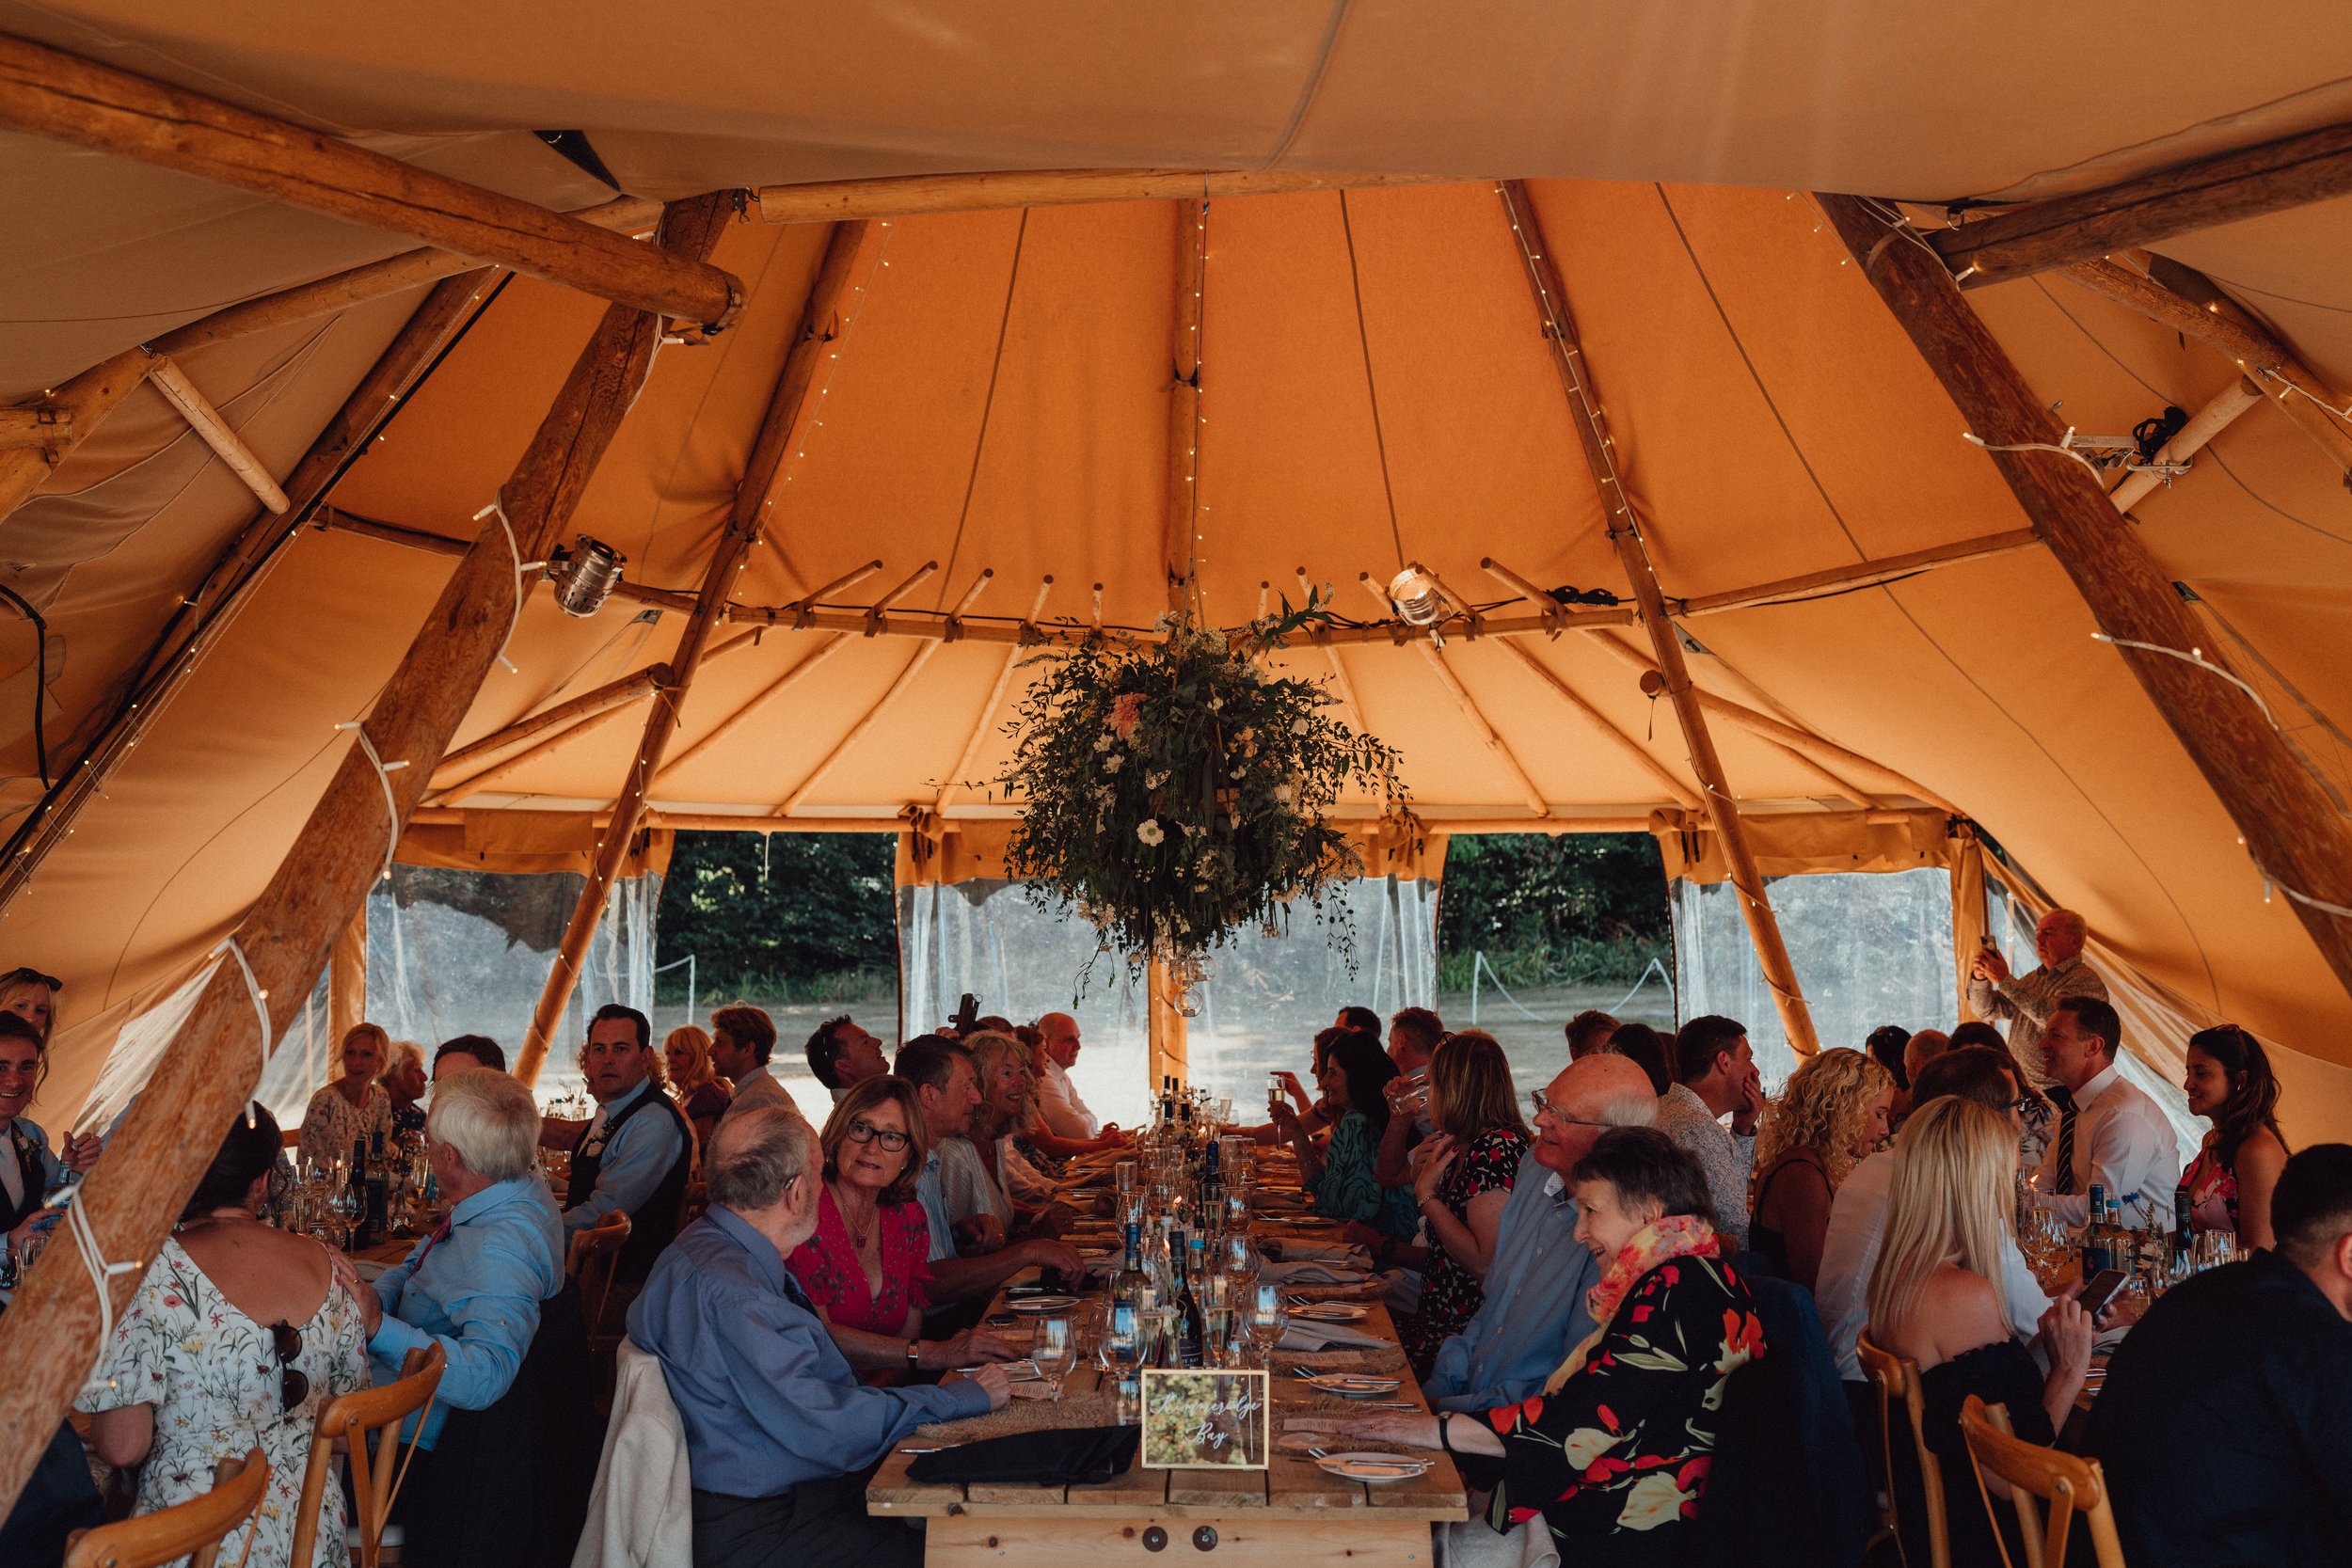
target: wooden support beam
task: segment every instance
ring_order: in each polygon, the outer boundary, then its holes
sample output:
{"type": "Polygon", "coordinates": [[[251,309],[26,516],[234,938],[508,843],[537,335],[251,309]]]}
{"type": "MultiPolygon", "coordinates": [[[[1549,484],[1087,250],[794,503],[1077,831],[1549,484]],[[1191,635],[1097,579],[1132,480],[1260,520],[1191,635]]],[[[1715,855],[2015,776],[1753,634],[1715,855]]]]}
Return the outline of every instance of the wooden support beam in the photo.
{"type": "Polygon", "coordinates": [[[1458,182],[1457,177],[1410,174],[1359,174],[1275,170],[1080,169],[1011,171],[905,176],[761,186],[755,192],[760,217],[773,224],[882,218],[1058,205],[1145,200],[1200,200],[1211,198],[1433,183],[1458,182]]]}
{"type": "Polygon", "coordinates": [[[327,1031],[330,1051],[338,1049],[348,1033],[367,1018],[367,975],[368,915],[366,899],[362,898],[355,913],[334,939],[328,960],[328,990],[327,1031]]]}
{"type": "Polygon", "coordinates": [[[1184,605],[1199,529],[1198,494],[1202,325],[1207,200],[1197,193],[1174,202],[1174,240],[1176,285],[1171,334],[1171,372],[1168,390],[1163,562],[1169,609],[1181,610],[1184,605]]]}
{"type": "Polygon", "coordinates": [[[794,450],[812,409],[819,365],[841,329],[840,310],[874,230],[862,221],[834,227],[736,492],[726,527],[716,545],[692,613],[689,615],[668,664],[674,683],[657,693],[633,762],[620,790],[596,859],[563,936],[514,1070],[525,1085],[534,1082],[575,984],[586,948],[638,831],[650,785],[660,773],[677,723],[680,704],[693,680],[732,589],[765,527],[786,455],[794,450]]]}
{"type": "MultiPolygon", "coordinates": [[[[321,506],[314,516],[314,526],[322,531],[343,532],[449,557],[463,554],[465,542],[428,531],[372,519],[336,507],[321,506]]],[[[613,588],[612,598],[673,613],[691,613],[696,599],[692,594],[633,583],[624,578],[613,588]]]]}
{"type": "Polygon", "coordinates": [[[73,445],[74,435],[72,412],[41,403],[30,405],[0,408],[0,451],[32,451],[46,454],[61,451],[73,445]]]}
{"type": "Polygon", "coordinates": [[[210,401],[191,382],[168,356],[158,356],[149,369],[150,378],[158,390],[170,402],[210,449],[229,467],[273,515],[282,515],[290,507],[289,499],[262,463],[210,401]]]}
{"type": "MultiPolygon", "coordinates": [[[[285,481],[292,507],[287,519],[259,511],[218,557],[202,583],[175,608],[141,661],[121,683],[106,718],[0,848],[0,906],[13,899],[50,851],[70,832],[79,813],[135,746],[181,683],[199,665],[215,629],[296,532],[302,519],[399,407],[441,350],[472,320],[503,274],[486,268],[439,283],[387,348],[285,481]]],[[[139,380],[152,359],[144,350],[133,350],[139,380]]]]}
{"type": "Polygon", "coordinates": [[[552,728],[562,727],[643,699],[669,681],[667,667],[657,661],[554,705],[531,713],[444,755],[440,769],[451,772],[552,728]]]}
{"type": "Polygon", "coordinates": [[[1694,616],[1842,592],[1873,585],[1943,566],[2036,546],[2041,542],[2032,529],[2020,529],[1788,578],[1753,587],[1674,601],[1669,608],[1677,616],[1694,616]]]}
{"type": "MultiPolygon", "coordinates": [[[[514,549],[540,559],[567,516],[541,509],[537,526],[510,542],[497,519],[489,519],[438,597],[402,661],[373,700],[361,733],[379,759],[409,766],[382,773],[360,744],[351,745],[281,863],[238,926],[236,953],[216,965],[177,1037],[77,1194],[76,1214],[98,1256],[126,1265],[99,1285],[116,1313],[127,1305],[228,1128],[260,1080],[269,1050],[307,1001],[332,946],[382,873],[388,836],[396,837],[506,638],[517,598],[514,549]]],[[[61,1244],[38,1259],[0,1324],[0,1354],[13,1373],[0,1384],[0,1432],[15,1434],[54,1432],[102,1348],[102,1309],[83,1254],[61,1244]]],[[[560,439],[574,464],[592,467],[639,388],[597,373],[601,333],[572,374],[609,389],[587,401],[560,398],[550,417],[571,427],[541,436],[560,439]]],[[[0,1516],[12,1506],[41,1450],[38,1441],[0,1443],[0,1516]]]]}
{"type": "Polygon", "coordinates": [[[2352,194],[2352,124],[2339,124],[2186,164],[2093,191],[2031,203],[1925,237],[1963,288],[1971,289],[2105,256],[2119,250],[2153,245],[2172,236],[2352,194]]]}
{"type": "MultiPolygon", "coordinates": [[[[844,736],[812,767],[787,798],[777,808],[780,814],[788,816],[800,807],[821,779],[837,761],[854,748],[893,702],[912,684],[931,657],[946,643],[940,641],[923,641],[883,693],[862,713],[844,736]]],[[[951,619],[960,616],[975,603],[993,578],[993,571],[984,569],[951,613],[951,619]]]]}
{"type": "Polygon", "coordinates": [[[2204,304],[2194,301],[2142,274],[2106,260],[2069,267],[2066,276],[2171,329],[2226,354],[2262,388],[2270,400],[2344,470],[2352,485],[2352,431],[2330,410],[2345,406],[2344,398],[2295,356],[2288,348],[2241,311],[2227,304],[2217,289],[2204,304]]]}
{"type": "Polygon", "coordinates": [[[1620,481],[1565,291],[1535,207],[1523,182],[1502,183],[1502,209],[1521,258],[1541,329],[1551,345],[1583,456],[1598,493],[1610,538],[1630,582],[1634,598],[1686,741],[1707,815],[1723,843],[1727,868],[1788,1043],[1800,1056],[1812,1056],[1820,1049],[1814,1027],[1741,819],[1686,666],[1677,630],[1670,621],[1631,498],[1620,481]]]}
{"type": "MultiPolygon", "coordinates": [[[[2352,906],[2352,829],[2249,692],[2182,656],[2201,645],[2209,661],[2222,658],[2134,530],[2122,522],[2093,476],[2067,457],[2041,451],[1991,451],[1988,454],[2079,590],[2091,613],[2235,822],[2256,868],[2279,886],[2339,979],[2352,990],[2352,919],[2320,905],[2352,906]]],[[[1914,245],[1877,246],[1884,227],[1867,206],[1851,197],[1825,196],[1823,209],[1854,256],[1877,259],[1863,269],[1975,433],[1994,446],[2058,441],[2064,434],[1941,266],[1914,245]]]]}
{"type": "MultiPolygon", "coordinates": [[[[932,809],[935,814],[945,810],[951,797],[970,782],[968,778],[1017,671],[1026,656],[1018,643],[1006,651],[997,673],[956,762],[934,799],[932,809]]],[[[1048,601],[1055,579],[1049,574],[1041,581],[1023,624],[1033,626],[1048,601]]]]}
{"type": "Polygon", "coordinates": [[[1538,818],[1549,816],[1549,808],[1542,793],[1517,756],[1489,721],[1438,647],[1424,639],[1414,643],[1461,712],[1512,778],[1528,805],[1531,814],[1538,818]]]}
{"type": "Polygon", "coordinates": [[[818,646],[775,680],[769,684],[676,757],[667,762],[653,781],[657,788],[722,743],[769,705],[812,675],[851,641],[847,633],[828,633],[818,646]]]}
{"type": "Polygon", "coordinates": [[[716,328],[731,323],[743,304],[739,282],[704,261],[644,245],[518,199],[407,165],[311,130],[19,39],[0,37],[0,125],[221,182],[357,224],[413,236],[430,245],[482,259],[634,309],[716,328]]]}
{"type": "MultiPolygon", "coordinates": [[[[480,267],[480,258],[427,246],[230,306],[151,340],[148,346],[159,356],[184,356],[206,346],[330,314],[480,267]]],[[[661,214],[660,203],[643,198],[625,197],[569,214],[573,220],[625,235],[650,228],[661,214]]]]}
{"type": "MultiPolygon", "coordinates": [[[[650,807],[641,817],[640,828],[677,831],[898,833],[908,827],[903,816],[782,816],[765,812],[684,812],[650,807]]],[[[1434,814],[1422,818],[1429,832],[1448,833],[1610,833],[1647,832],[1651,822],[1646,815],[1556,816],[1546,817],[1451,817],[1434,814]]],[[[418,806],[410,816],[412,826],[465,826],[469,819],[509,808],[468,808],[418,806]]],[[[1008,820],[1014,815],[1009,807],[939,819],[933,831],[945,834],[958,834],[966,821],[1008,820]]],[[[1376,821],[1376,813],[1335,812],[1334,821],[1376,821]]],[[[612,816],[609,807],[589,815],[596,826],[608,825],[612,816]]]]}
{"type": "MultiPolygon", "coordinates": [[[[2246,410],[2266,401],[2262,388],[2242,374],[2201,408],[2155,454],[2154,465],[2184,464],[2246,410]]],[[[2165,482],[2156,474],[2143,470],[2127,474],[2107,495],[2119,513],[2126,512],[2165,482]]]]}
{"type": "Polygon", "coordinates": [[[38,490],[55,469],[147,375],[152,360],[145,349],[134,347],[103,362],[45,394],[33,407],[62,420],[66,433],[62,440],[0,448],[0,520],[4,520],[38,490]]]}
{"type": "Polygon", "coordinates": [[[1702,810],[1703,801],[1639,742],[1620,729],[1557,673],[1545,665],[1519,639],[1506,637],[1495,640],[1574,711],[1652,778],[1670,800],[1689,810],[1702,810]]]}

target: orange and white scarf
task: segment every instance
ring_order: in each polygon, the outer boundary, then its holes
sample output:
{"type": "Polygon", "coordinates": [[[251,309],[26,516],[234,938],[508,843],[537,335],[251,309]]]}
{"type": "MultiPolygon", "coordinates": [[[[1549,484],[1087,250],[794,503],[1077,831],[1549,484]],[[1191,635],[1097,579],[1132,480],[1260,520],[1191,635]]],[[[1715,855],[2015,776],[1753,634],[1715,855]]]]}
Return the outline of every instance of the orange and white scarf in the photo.
{"type": "Polygon", "coordinates": [[[1639,1279],[1661,1263],[1682,1257],[1714,1258],[1722,1255],[1721,1240],[1708,1219],[1692,1215],[1664,1216],[1637,1231],[1613,1259],[1600,1279],[1587,1293],[1588,1310],[1596,1327],[1547,1381],[1543,1391],[1549,1396],[1583,1367],[1592,1351],[1604,1335],[1628,1292],[1639,1279]]]}

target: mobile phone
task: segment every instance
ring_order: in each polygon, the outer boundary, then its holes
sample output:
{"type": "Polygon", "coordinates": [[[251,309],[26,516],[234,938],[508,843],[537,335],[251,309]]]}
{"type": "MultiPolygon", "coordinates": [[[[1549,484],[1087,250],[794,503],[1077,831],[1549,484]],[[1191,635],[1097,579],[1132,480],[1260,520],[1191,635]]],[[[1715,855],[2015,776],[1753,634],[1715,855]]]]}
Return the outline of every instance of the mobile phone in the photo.
{"type": "Polygon", "coordinates": [[[959,1005],[950,1024],[951,1031],[960,1037],[977,1030],[978,1016],[977,995],[967,992],[961,994],[959,1005]]]}
{"type": "Polygon", "coordinates": [[[1980,950],[1993,951],[1997,947],[1994,941],[1989,933],[1980,935],[1979,942],[1980,950]]]}
{"type": "Polygon", "coordinates": [[[2095,1316],[2125,1282],[2127,1276],[2123,1270],[2109,1268],[2097,1273],[2077,1297],[2077,1301],[2087,1314],[2095,1316]]]}

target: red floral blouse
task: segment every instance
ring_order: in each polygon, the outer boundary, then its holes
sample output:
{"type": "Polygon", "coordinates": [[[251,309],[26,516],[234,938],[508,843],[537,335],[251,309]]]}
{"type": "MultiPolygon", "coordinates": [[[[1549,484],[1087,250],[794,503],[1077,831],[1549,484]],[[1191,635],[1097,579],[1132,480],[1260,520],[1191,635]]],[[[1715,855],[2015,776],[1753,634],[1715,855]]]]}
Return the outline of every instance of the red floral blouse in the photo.
{"type": "Polygon", "coordinates": [[[882,1208],[879,1213],[882,1277],[879,1291],[872,1290],[829,1186],[821,1188],[818,1227],[787,1260],[787,1266],[814,1304],[824,1308],[832,1323],[893,1336],[903,1333],[908,1310],[927,1307],[930,1280],[928,1223],[917,1200],[882,1208]]]}

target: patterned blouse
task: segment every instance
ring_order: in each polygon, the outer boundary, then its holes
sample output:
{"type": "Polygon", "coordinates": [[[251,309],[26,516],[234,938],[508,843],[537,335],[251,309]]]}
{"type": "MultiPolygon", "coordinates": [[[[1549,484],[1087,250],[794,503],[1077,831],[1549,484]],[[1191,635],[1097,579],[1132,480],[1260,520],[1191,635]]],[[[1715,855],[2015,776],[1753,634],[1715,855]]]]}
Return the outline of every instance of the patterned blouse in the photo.
{"type": "Polygon", "coordinates": [[[1334,1126],[1326,1153],[1324,1169],[1311,1185],[1313,1212],[1328,1218],[1367,1223],[1391,1239],[1409,1243],[1419,1227],[1418,1208],[1410,1189],[1383,1187],[1375,1177],[1376,1146],[1369,1119],[1361,1111],[1350,1110],[1334,1126]]]}
{"type": "Polygon", "coordinates": [[[355,1109],[333,1082],[324,1086],[310,1100],[300,1127],[299,1152],[315,1166],[324,1169],[339,1160],[349,1161],[355,1142],[365,1141],[380,1131],[389,1144],[393,1133],[392,1110],[389,1096],[380,1084],[371,1081],[362,1106],[355,1109]]]}
{"type": "Polygon", "coordinates": [[[832,1323],[894,1337],[903,1334],[908,1312],[927,1307],[931,1275],[927,1260],[930,1242],[928,1222],[920,1202],[911,1201],[879,1210],[882,1281],[879,1292],[872,1289],[829,1184],[822,1188],[818,1231],[790,1256],[786,1264],[814,1304],[824,1308],[832,1323]]]}
{"type": "Polygon", "coordinates": [[[2196,1229],[2236,1232],[2239,1222],[2239,1191],[2233,1169],[2222,1162],[2213,1142],[2207,1141],[2182,1175],[2180,1185],[2188,1188],[2194,1210],[2194,1225],[2196,1229]]]}
{"type": "MultiPolygon", "coordinates": [[[[1483,1281],[1454,1258],[1433,1232],[1430,1239],[1431,1261],[1425,1271],[1417,1313],[1398,1323],[1401,1339],[1418,1372],[1425,1378],[1430,1362],[1442,1339],[1461,1331],[1483,1303],[1483,1281]]],[[[1484,1193],[1510,1191],[1528,1147],[1528,1137],[1516,1128],[1492,1128],[1481,1133],[1467,1146],[1436,1188],[1434,1196],[1466,1227],[1470,1201],[1484,1193]]]]}
{"type": "MultiPolygon", "coordinates": [[[[191,1499],[213,1488],[215,1463],[261,1448],[272,1470],[253,1531],[247,1568],[288,1568],[314,1419],[329,1400],[369,1384],[359,1307],[341,1286],[330,1286],[323,1305],[297,1329],[302,1346],[292,1366],[308,1380],[308,1394],[289,1412],[283,1402],[284,1381],[271,1328],[251,1319],[223,1297],[177,1240],[167,1240],[120,1321],[109,1352],[76,1402],[87,1414],[145,1402],[154,1404],[153,1442],[140,1477],[135,1512],[142,1514],[191,1499]]],[[[311,1563],[302,1568],[341,1568],[347,1560],[342,1489],[329,1483],[311,1563]]],[[[246,1529],[241,1528],[230,1535],[222,1560],[232,1563],[246,1550],[246,1529]]]]}
{"type": "Polygon", "coordinates": [[[1724,1385],[1731,1371],[1764,1353],[1762,1329],[1751,1293],[1730,1265],[1717,1259],[1685,1255],[1659,1264],[1635,1282],[1591,1349],[1585,1365],[1553,1392],[1487,1413],[1505,1445],[1505,1457],[1471,1468],[1500,1467],[1489,1521],[1500,1532],[1540,1516],[1561,1545],[1560,1558],[1580,1567],[1682,1562],[1708,1474],[1724,1385]]]}

